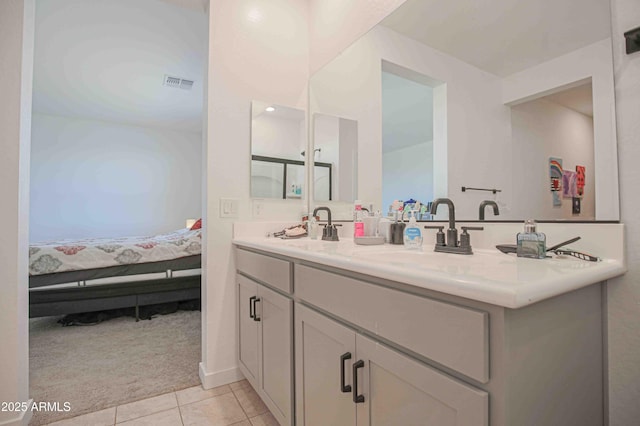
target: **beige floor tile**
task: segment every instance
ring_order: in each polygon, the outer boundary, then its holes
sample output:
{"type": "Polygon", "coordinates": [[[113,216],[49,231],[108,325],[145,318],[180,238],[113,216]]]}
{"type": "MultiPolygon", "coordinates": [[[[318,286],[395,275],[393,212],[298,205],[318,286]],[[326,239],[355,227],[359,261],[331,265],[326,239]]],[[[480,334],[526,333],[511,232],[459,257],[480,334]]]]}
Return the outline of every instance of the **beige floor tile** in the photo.
{"type": "Polygon", "coordinates": [[[252,426],[249,420],[244,420],[244,421],[236,423],[235,423],[229,426],[252,426]]]}
{"type": "Polygon", "coordinates": [[[178,401],[178,405],[184,405],[227,393],[231,392],[231,388],[227,385],[225,385],[210,389],[206,390],[199,385],[191,388],[183,389],[185,390],[176,391],[176,396],[178,401]]]}
{"type": "Polygon", "coordinates": [[[174,392],[170,393],[130,403],[118,406],[117,411],[116,422],[119,423],[141,417],[167,410],[177,407],[177,400],[174,392]]]}
{"type": "Polygon", "coordinates": [[[166,411],[158,412],[154,414],[138,418],[122,423],[120,425],[131,426],[181,426],[183,425],[178,407],[173,409],[166,411]]]}
{"type": "Polygon", "coordinates": [[[232,392],[222,395],[185,405],[180,407],[183,422],[185,426],[191,426],[196,425],[201,426],[226,426],[246,420],[247,417],[232,392]]]}
{"type": "Polygon", "coordinates": [[[51,426],[113,426],[115,423],[116,407],[112,407],[107,409],[59,421],[49,424],[51,426]]]}
{"type": "Polygon", "coordinates": [[[266,406],[258,395],[251,386],[250,388],[234,390],[234,393],[243,409],[249,418],[257,416],[262,414],[268,411],[266,406]]]}
{"type": "Polygon", "coordinates": [[[250,418],[251,426],[279,426],[279,423],[271,413],[270,411],[259,416],[254,417],[250,418]]]}
{"type": "Polygon", "coordinates": [[[247,389],[252,388],[250,384],[247,380],[242,380],[237,382],[236,382],[229,384],[229,385],[233,391],[239,390],[242,389],[247,389]]]}

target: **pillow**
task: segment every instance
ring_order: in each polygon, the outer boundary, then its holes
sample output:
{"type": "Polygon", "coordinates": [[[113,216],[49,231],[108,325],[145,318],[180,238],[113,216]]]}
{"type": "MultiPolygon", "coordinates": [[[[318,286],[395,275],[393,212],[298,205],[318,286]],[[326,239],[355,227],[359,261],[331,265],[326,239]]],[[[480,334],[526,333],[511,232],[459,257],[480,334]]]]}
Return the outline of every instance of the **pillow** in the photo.
{"type": "Polygon", "coordinates": [[[198,219],[190,229],[191,230],[197,230],[202,228],[202,218],[198,219]]]}

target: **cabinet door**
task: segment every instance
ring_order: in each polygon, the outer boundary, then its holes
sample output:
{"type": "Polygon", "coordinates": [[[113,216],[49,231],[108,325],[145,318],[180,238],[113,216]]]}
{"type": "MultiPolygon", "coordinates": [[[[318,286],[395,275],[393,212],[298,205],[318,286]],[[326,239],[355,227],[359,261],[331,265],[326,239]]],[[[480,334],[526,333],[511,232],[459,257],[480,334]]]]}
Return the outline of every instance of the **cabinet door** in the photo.
{"type": "Polygon", "coordinates": [[[292,416],[292,365],[293,351],[292,346],[293,330],[292,317],[293,301],[261,285],[258,285],[258,300],[256,314],[260,320],[260,335],[261,349],[260,358],[262,362],[260,369],[260,386],[268,401],[266,401],[273,414],[282,425],[290,425],[292,416]]]}
{"type": "Polygon", "coordinates": [[[238,332],[239,336],[238,341],[239,349],[238,347],[239,361],[245,376],[254,386],[258,386],[258,324],[260,323],[253,319],[253,306],[255,298],[257,298],[257,284],[242,276],[237,275],[237,292],[238,332]]]}
{"type": "Polygon", "coordinates": [[[350,388],[342,388],[352,384],[351,370],[355,357],[355,332],[322,315],[299,304],[296,304],[296,424],[300,426],[355,425],[355,409],[350,388]]]}
{"type": "Polygon", "coordinates": [[[371,425],[380,426],[386,425],[421,426],[488,426],[488,393],[474,388],[407,357],[379,343],[373,341],[361,335],[356,336],[357,360],[364,360],[363,367],[357,370],[358,393],[364,397],[364,401],[357,404],[357,426],[371,425]]]}

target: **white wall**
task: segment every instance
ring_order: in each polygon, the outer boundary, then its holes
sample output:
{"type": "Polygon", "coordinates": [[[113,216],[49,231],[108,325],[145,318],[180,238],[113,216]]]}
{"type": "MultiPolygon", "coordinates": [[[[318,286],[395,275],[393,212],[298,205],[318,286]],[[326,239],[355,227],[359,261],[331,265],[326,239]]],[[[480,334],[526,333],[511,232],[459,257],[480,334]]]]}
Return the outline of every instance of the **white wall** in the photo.
{"type": "Polygon", "coordinates": [[[381,212],[386,214],[391,203],[397,199],[405,201],[412,198],[425,203],[433,200],[433,142],[429,141],[396,150],[383,153],[382,160],[383,195],[381,212]]]}
{"type": "MultiPolygon", "coordinates": [[[[29,402],[28,339],[28,270],[29,196],[29,164],[33,59],[34,0],[7,0],[0,3],[0,91],[2,98],[0,105],[0,138],[2,149],[0,157],[0,197],[2,204],[0,211],[0,297],[0,378],[0,402],[29,402]]],[[[0,415],[0,424],[7,425],[28,424],[29,414],[20,422],[21,413],[1,410],[0,415]]]]}
{"type": "Polygon", "coordinates": [[[598,178],[595,188],[596,200],[598,207],[596,212],[598,220],[619,220],[617,151],[614,116],[615,100],[613,86],[614,82],[611,64],[611,40],[608,38],[598,42],[505,78],[503,84],[503,98],[505,103],[513,105],[549,94],[561,88],[568,88],[591,80],[593,91],[594,145],[595,158],[594,167],[595,174],[598,178]]]}
{"type": "Polygon", "coordinates": [[[32,127],[30,240],[34,242],[59,238],[111,237],[158,234],[184,228],[186,218],[199,218],[201,213],[201,173],[200,160],[202,139],[199,133],[136,126],[34,113],[32,127]]]}
{"type": "Polygon", "coordinates": [[[359,133],[358,162],[358,198],[379,208],[382,202],[382,134],[380,122],[382,111],[381,78],[383,60],[416,72],[443,83],[434,90],[434,103],[445,89],[447,94],[445,105],[448,117],[434,120],[434,146],[443,136],[447,141],[447,153],[437,158],[446,158],[448,196],[455,200],[459,218],[477,218],[477,209],[485,194],[460,191],[462,186],[502,188],[501,201],[510,206],[513,192],[510,180],[504,178],[511,174],[510,109],[502,104],[501,79],[379,25],[360,39],[313,77],[310,92],[311,111],[358,119],[359,133]],[[487,166],[501,163],[501,168],[487,166]]]}
{"type": "Polygon", "coordinates": [[[559,219],[592,220],[596,219],[593,118],[544,99],[539,99],[512,107],[511,115],[513,154],[513,164],[529,164],[514,171],[513,179],[515,191],[511,216],[517,218],[529,218],[551,220],[559,219]],[[549,157],[557,157],[563,159],[563,169],[575,171],[575,165],[586,166],[585,192],[581,202],[581,214],[572,215],[572,200],[561,196],[562,206],[554,208],[550,188],[549,157]]]}
{"type": "Polygon", "coordinates": [[[640,319],[640,199],[637,194],[640,183],[640,175],[638,165],[640,161],[640,121],[638,117],[640,106],[640,53],[629,55],[625,54],[623,33],[638,26],[640,22],[640,3],[636,0],[612,0],[612,24],[614,39],[615,92],[619,157],[621,207],[621,219],[626,228],[626,258],[629,271],[625,276],[609,281],[607,286],[609,389],[609,426],[625,426],[637,424],[640,417],[640,319]]]}
{"type": "MultiPolygon", "coordinates": [[[[159,127],[197,132],[201,131],[206,33],[206,16],[203,9],[181,7],[170,2],[157,0],[38,0],[36,11],[36,46],[34,84],[34,111],[49,114],[102,120],[148,127],[159,127]],[[164,74],[194,80],[194,85],[191,91],[163,86],[164,74]]],[[[172,0],[185,6],[195,0],[172,0]]]]}
{"type": "Polygon", "coordinates": [[[205,218],[205,261],[203,267],[204,288],[203,293],[203,361],[201,365],[201,376],[207,388],[241,378],[237,365],[236,322],[235,267],[231,242],[233,221],[242,220],[297,220],[306,208],[304,200],[250,200],[250,140],[251,100],[258,99],[276,104],[305,108],[309,62],[308,49],[307,0],[236,0],[211,2],[209,25],[209,49],[207,103],[206,144],[204,150],[206,165],[203,178],[206,200],[203,214],[205,218]],[[239,201],[239,217],[234,219],[222,219],[218,217],[220,198],[233,198],[239,201]]]}
{"type": "Polygon", "coordinates": [[[312,75],[330,61],[357,39],[368,31],[407,0],[309,0],[309,33],[310,71],[312,75]]]}

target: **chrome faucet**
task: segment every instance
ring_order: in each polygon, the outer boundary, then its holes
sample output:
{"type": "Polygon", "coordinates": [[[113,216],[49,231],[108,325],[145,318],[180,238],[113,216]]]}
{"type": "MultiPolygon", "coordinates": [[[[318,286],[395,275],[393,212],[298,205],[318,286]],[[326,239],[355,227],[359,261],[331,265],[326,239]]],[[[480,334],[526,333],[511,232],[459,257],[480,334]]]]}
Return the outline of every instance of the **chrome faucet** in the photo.
{"type": "Polygon", "coordinates": [[[328,221],[323,230],[322,240],[329,241],[339,241],[337,229],[337,225],[333,225],[332,223],[331,210],[327,207],[316,207],[313,212],[313,217],[317,217],[317,213],[320,211],[327,211],[328,221]]]}
{"type": "Polygon", "coordinates": [[[484,221],[485,219],[485,207],[488,206],[492,206],[493,208],[493,212],[495,216],[499,215],[499,209],[497,203],[494,201],[489,200],[485,200],[483,201],[482,201],[479,207],[479,220],[484,221]]]}
{"type": "Polygon", "coordinates": [[[453,202],[447,198],[438,198],[432,202],[430,214],[435,215],[440,204],[445,204],[448,206],[449,222],[449,227],[446,234],[446,241],[442,230],[445,226],[425,226],[424,229],[438,229],[437,238],[434,251],[439,252],[443,252],[457,254],[473,254],[470,242],[470,234],[466,231],[473,230],[483,230],[483,227],[462,227],[463,233],[461,234],[460,241],[458,241],[458,232],[455,225],[455,208],[453,202]]]}

